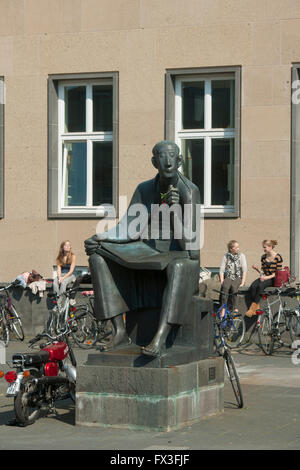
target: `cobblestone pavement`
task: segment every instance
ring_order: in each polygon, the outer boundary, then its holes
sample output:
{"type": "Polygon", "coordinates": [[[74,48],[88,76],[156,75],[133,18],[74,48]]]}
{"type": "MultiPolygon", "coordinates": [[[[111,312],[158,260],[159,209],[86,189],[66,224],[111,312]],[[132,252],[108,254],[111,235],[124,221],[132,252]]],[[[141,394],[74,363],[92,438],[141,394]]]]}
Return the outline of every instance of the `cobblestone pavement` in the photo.
{"type": "MultiPolygon", "coordinates": [[[[204,419],[202,421],[178,430],[167,433],[149,432],[75,426],[75,416],[74,405],[68,400],[59,402],[57,408],[58,416],[50,415],[25,428],[7,426],[6,424],[13,416],[13,399],[5,397],[6,382],[0,378],[0,449],[67,449],[146,450],[161,450],[232,449],[300,449],[300,365],[294,365],[292,361],[292,351],[286,347],[276,351],[272,357],[265,356],[254,343],[250,347],[234,354],[243,389],[245,404],[243,409],[236,409],[230,384],[225,382],[225,398],[224,413],[204,419]]],[[[13,352],[26,350],[26,344],[18,342],[10,342],[7,352],[7,359],[13,352]]],[[[77,348],[75,352],[79,363],[83,363],[88,353],[77,348]]]]}

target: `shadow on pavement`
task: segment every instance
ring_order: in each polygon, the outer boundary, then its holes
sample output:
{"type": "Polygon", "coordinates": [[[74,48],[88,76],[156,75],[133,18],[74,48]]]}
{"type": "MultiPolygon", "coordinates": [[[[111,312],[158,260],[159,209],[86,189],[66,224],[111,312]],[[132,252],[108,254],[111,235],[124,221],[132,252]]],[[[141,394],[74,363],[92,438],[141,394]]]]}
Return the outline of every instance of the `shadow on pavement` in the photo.
{"type": "MultiPolygon", "coordinates": [[[[56,413],[54,412],[46,414],[46,409],[43,409],[40,416],[38,420],[46,419],[56,420],[63,423],[75,426],[75,407],[74,403],[70,400],[61,400],[56,403],[56,413]]],[[[0,426],[6,426],[9,422],[15,418],[15,415],[13,407],[13,402],[8,397],[8,403],[4,405],[0,406],[0,426]]]]}
{"type": "Polygon", "coordinates": [[[5,405],[0,406],[0,426],[4,426],[11,420],[15,417],[14,411],[13,408],[13,404],[14,403],[10,402],[5,405]]]}

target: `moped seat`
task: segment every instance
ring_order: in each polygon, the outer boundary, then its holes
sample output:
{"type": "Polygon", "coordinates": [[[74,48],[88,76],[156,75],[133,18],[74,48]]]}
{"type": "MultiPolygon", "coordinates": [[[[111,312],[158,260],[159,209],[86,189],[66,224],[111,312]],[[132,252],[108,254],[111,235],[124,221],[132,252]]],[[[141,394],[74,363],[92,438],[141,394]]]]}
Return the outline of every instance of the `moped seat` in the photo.
{"type": "Polygon", "coordinates": [[[13,363],[19,362],[23,362],[25,366],[26,365],[34,365],[47,362],[49,359],[50,355],[48,351],[38,351],[40,352],[28,353],[22,353],[14,354],[12,357],[13,363]]]}

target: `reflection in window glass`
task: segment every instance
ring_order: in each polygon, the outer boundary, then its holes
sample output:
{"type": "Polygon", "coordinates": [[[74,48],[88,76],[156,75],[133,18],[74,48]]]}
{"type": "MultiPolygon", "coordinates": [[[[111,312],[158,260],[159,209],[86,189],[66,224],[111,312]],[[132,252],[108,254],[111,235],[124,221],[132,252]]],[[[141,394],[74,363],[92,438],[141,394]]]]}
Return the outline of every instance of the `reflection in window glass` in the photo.
{"type": "Polygon", "coordinates": [[[86,86],[69,86],[65,88],[65,132],[85,132],[86,128],[86,86]]]}
{"type": "Polygon", "coordinates": [[[204,128],[204,84],[203,80],[198,82],[183,82],[182,85],[182,113],[183,111],[182,120],[182,125],[183,129],[187,129],[204,128]]]}
{"type": "Polygon", "coordinates": [[[183,159],[183,174],[190,180],[197,185],[200,191],[201,202],[203,203],[204,199],[204,139],[187,139],[183,141],[183,149],[182,153],[183,159]]]}
{"type": "Polygon", "coordinates": [[[113,100],[112,85],[97,85],[93,87],[93,131],[112,131],[113,121],[113,100]]]}
{"type": "Polygon", "coordinates": [[[97,206],[103,204],[112,204],[112,142],[94,142],[93,145],[93,205],[97,206]]]}
{"type": "Polygon", "coordinates": [[[234,201],[234,139],[212,139],[212,162],[211,185],[212,186],[211,201],[211,205],[233,205],[234,201]]]}
{"type": "Polygon", "coordinates": [[[64,142],[63,155],[64,156],[63,163],[64,166],[63,173],[65,179],[64,184],[65,191],[64,194],[64,202],[65,206],[82,206],[86,204],[87,182],[86,164],[87,146],[86,142],[64,142]]]}
{"type": "Polygon", "coordinates": [[[212,128],[234,128],[234,80],[212,80],[212,128]]]}

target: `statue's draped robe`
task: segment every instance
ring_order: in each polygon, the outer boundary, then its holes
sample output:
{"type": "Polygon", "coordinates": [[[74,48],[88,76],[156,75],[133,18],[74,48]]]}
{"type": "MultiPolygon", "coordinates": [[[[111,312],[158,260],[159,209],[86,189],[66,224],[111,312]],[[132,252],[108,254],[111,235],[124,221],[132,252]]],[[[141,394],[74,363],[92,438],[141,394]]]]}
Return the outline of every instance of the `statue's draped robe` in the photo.
{"type": "MultiPolygon", "coordinates": [[[[129,206],[125,215],[114,230],[108,230],[104,235],[105,241],[100,242],[97,252],[90,257],[90,266],[95,295],[95,312],[98,318],[102,320],[111,318],[119,314],[142,308],[159,308],[167,312],[168,322],[172,324],[180,324],[184,322],[192,295],[198,292],[199,278],[200,249],[188,250],[191,239],[186,239],[184,233],[182,239],[178,240],[174,239],[174,233],[171,229],[169,239],[141,239],[141,235],[135,240],[131,239],[127,231],[131,223],[136,221],[136,213],[132,214],[133,204],[143,204],[147,209],[147,216],[144,226],[139,227],[143,237],[151,225],[151,208],[153,204],[161,205],[159,174],[154,179],[141,183],[135,191],[129,206]]],[[[187,223],[184,210],[184,205],[190,209],[189,229],[196,232],[196,212],[199,208],[200,200],[199,190],[196,186],[178,172],[178,180],[176,186],[179,192],[183,216],[183,222],[187,223]]]]}

